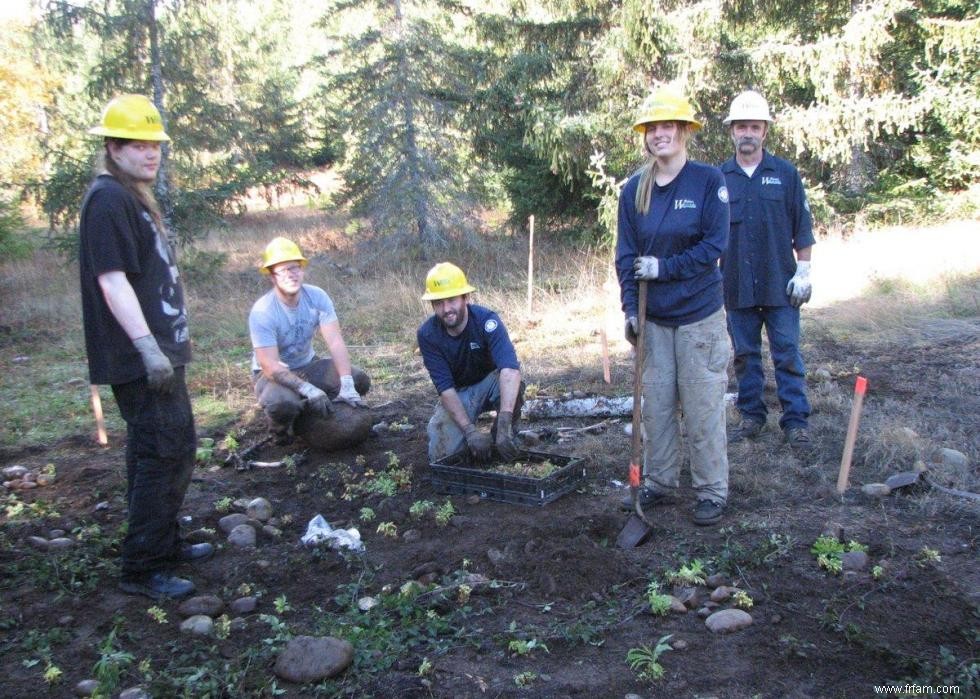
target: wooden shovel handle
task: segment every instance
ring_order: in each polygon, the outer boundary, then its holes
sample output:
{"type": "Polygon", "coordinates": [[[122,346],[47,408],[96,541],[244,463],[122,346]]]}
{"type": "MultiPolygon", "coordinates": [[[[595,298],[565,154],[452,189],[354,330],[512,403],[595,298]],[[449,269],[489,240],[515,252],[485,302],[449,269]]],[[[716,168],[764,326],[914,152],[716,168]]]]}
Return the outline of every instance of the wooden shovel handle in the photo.
{"type": "Polygon", "coordinates": [[[630,477],[630,487],[639,487],[642,453],[641,407],[642,397],[642,378],[645,359],[645,330],[648,280],[638,280],[638,299],[637,336],[634,360],[634,373],[632,419],[630,477]]]}

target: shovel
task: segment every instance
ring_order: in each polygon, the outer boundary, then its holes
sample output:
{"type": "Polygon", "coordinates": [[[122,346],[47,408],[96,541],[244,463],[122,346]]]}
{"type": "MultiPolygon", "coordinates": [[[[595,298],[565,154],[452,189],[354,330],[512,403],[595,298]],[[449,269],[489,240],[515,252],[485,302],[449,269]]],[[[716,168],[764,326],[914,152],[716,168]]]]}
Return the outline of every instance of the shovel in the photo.
{"type": "Polygon", "coordinates": [[[647,289],[647,280],[638,280],[639,305],[637,337],[635,353],[632,416],[631,451],[629,470],[629,482],[633,513],[625,526],[617,537],[617,546],[621,548],[632,548],[641,544],[648,538],[652,530],[652,525],[644,514],[639,498],[641,478],[642,440],[641,417],[642,383],[645,349],[645,328],[647,289]]]}

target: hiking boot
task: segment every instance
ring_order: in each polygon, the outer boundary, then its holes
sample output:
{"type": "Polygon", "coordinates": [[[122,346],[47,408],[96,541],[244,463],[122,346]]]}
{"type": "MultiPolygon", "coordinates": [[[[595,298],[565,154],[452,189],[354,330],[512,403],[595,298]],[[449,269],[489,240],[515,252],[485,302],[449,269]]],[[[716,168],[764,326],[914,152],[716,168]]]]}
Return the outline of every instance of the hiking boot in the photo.
{"type": "Polygon", "coordinates": [[[181,599],[190,595],[195,591],[195,586],[191,581],[175,576],[171,573],[162,571],[157,572],[134,578],[127,578],[120,581],[119,586],[123,591],[132,594],[141,594],[158,601],[166,599],[181,599]]]}
{"type": "Polygon", "coordinates": [[[807,429],[802,427],[794,427],[785,429],[785,438],[787,443],[794,449],[809,449],[812,445],[807,429]]]}
{"type": "Polygon", "coordinates": [[[765,422],[754,420],[745,420],[743,419],[739,427],[734,430],[728,439],[729,443],[736,443],[748,440],[753,440],[759,437],[765,426],[765,422]]]}
{"type": "Polygon", "coordinates": [[[195,544],[183,543],[179,546],[176,552],[171,559],[181,563],[202,562],[211,558],[214,553],[214,546],[210,543],[205,542],[195,544]]]}
{"type": "Polygon", "coordinates": [[[698,501],[693,514],[693,522],[697,525],[702,526],[706,526],[715,524],[721,520],[724,507],[724,505],[708,499],[702,499],[698,501]]]}
{"type": "MultiPolygon", "coordinates": [[[[650,487],[644,486],[638,491],[638,500],[641,508],[644,508],[664,504],[671,499],[669,495],[650,487]]],[[[634,508],[632,498],[632,494],[628,494],[621,502],[621,509],[631,512],[634,508]]]]}

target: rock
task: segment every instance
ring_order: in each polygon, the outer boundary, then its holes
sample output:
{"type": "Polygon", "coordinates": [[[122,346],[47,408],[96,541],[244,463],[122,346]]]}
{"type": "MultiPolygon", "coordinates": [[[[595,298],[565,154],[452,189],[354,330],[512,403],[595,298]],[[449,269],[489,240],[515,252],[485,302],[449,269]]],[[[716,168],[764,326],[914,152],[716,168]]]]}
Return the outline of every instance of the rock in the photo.
{"type": "Polygon", "coordinates": [[[17,490],[27,490],[34,489],[38,487],[37,483],[32,481],[27,480],[26,475],[25,478],[19,481],[15,488],[17,490]]]}
{"type": "Polygon", "coordinates": [[[730,585],[730,579],[725,573],[717,573],[706,577],[706,585],[713,589],[723,586],[730,585]]]}
{"type": "Polygon", "coordinates": [[[72,539],[62,537],[61,537],[48,541],[48,551],[63,551],[72,548],[75,543],[72,539]]]}
{"type": "Polygon", "coordinates": [[[313,682],[332,677],[344,671],[353,662],[354,648],[349,642],[331,637],[298,636],[289,641],[275,663],[274,671],[277,676],[287,681],[303,684],[313,682]]]}
{"type": "Polygon", "coordinates": [[[371,434],[372,420],[373,416],[372,411],[361,408],[353,408],[343,403],[335,402],[333,413],[329,416],[323,417],[304,410],[294,421],[294,433],[313,448],[323,451],[332,451],[357,446],[366,440],[371,434]]]}
{"type": "Polygon", "coordinates": [[[861,487],[862,494],[872,497],[883,497],[889,495],[891,492],[891,487],[884,483],[867,483],[861,487]]]}
{"type": "Polygon", "coordinates": [[[180,632],[192,635],[209,636],[213,633],[214,620],[209,616],[201,614],[189,617],[180,624],[180,632]]]}
{"type": "Polygon", "coordinates": [[[75,695],[84,697],[91,696],[95,692],[98,687],[98,681],[94,679],[85,679],[78,682],[73,689],[75,695]]]}
{"type": "Polygon", "coordinates": [[[66,535],[66,531],[62,529],[53,529],[48,532],[48,539],[54,539],[63,537],[66,535]]]}
{"type": "Polygon", "coordinates": [[[677,613],[685,613],[689,610],[684,603],[679,599],[672,595],[669,596],[670,604],[670,611],[677,613]]]}
{"type": "Polygon", "coordinates": [[[74,615],[67,614],[58,618],[57,622],[59,626],[68,626],[74,623],[75,619],[74,615]]]}
{"type": "Polygon", "coordinates": [[[2,469],[0,472],[6,480],[15,480],[23,478],[29,471],[29,469],[22,465],[12,465],[2,469]]]}
{"type": "Polygon", "coordinates": [[[774,614],[771,618],[771,623],[774,624],[778,624],[782,622],[782,616],[779,614],[774,614]]]}
{"type": "Polygon", "coordinates": [[[844,541],[844,528],[842,524],[835,522],[828,522],[823,529],[820,536],[828,537],[836,540],[842,542],[844,541]]]}
{"type": "Polygon", "coordinates": [[[246,523],[249,519],[244,513],[234,513],[222,517],[218,524],[220,529],[226,534],[230,534],[233,529],[238,526],[246,523]]]}
{"type": "Polygon", "coordinates": [[[731,597],[733,592],[732,588],[723,585],[716,588],[711,592],[710,599],[712,602],[719,603],[726,601],[731,597]]]}
{"type": "Polygon", "coordinates": [[[365,596],[358,600],[357,605],[360,610],[365,612],[368,611],[374,607],[379,603],[377,599],[373,597],[369,596],[365,596]]]}
{"type": "Polygon", "coordinates": [[[714,610],[721,606],[719,603],[715,602],[709,600],[705,602],[703,606],[711,610],[714,610]]]}
{"type": "Polygon", "coordinates": [[[928,468],[924,461],[920,460],[915,461],[913,465],[913,470],[917,473],[922,473],[927,472],[928,468]]]}
{"type": "Polygon", "coordinates": [[[184,538],[189,543],[195,544],[196,543],[206,543],[211,542],[214,538],[214,532],[204,528],[201,528],[188,532],[184,538]]]}
{"type": "Polygon", "coordinates": [[[417,578],[432,573],[438,573],[441,569],[441,565],[435,561],[427,561],[415,566],[410,573],[410,577],[417,578]]]}
{"type": "Polygon", "coordinates": [[[108,501],[102,501],[97,503],[93,509],[93,511],[98,512],[108,510],[110,506],[108,501]]]}
{"type": "Polygon", "coordinates": [[[26,482],[36,482],[36,475],[33,471],[29,471],[22,476],[22,480],[26,482]]]}
{"type": "Polygon", "coordinates": [[[407,543],[413,543],[421,540],[422,536],[421,532],[416,529],[409,529],[404,532],[402,536],[402,540],[407,543]]]}
{"type": "Polygon", "coordinates": [[[36,482],[39,487],[45,487],[49,485],[54,482],[55,478],[50,475],[46,474],[39,474],[36,479],[36,482]]]}
{"type": "Polygon", "coordinates": [[[247,524],[240,524],[232,530],[228,537],[228,542],[238,547],[247,548],[255,547],[256,543],[256,530],[251,526],[247,524]]]}
{"type": "Polygon", "coordinates": [[[733,632],[751,625],[753,622],[751,615],[744,611],[739,609],[727,609],[715,612],[706,619],[705,624],[713,633],[720,634],[733,632]]]}
{"type": "Polygon", "coordinates": [[[467,496],[466,500],[467,504],[472,505],[478,505],[483,499],[477,494],[467,496]]]}
{"type": "Polygon", "coordinates": [[[966,468],[969,463],[967,456],[963,453],[957,450],[949,448],[942,448],[940,451],[941,459],[944,465],[955,468],[966,468]]]}
{"type": "Polygon", "coordinates": [[[689,646],[688,642],[682,639],[677,639],[672,642],[671,645],[672,648],[677,651],[682,651],[687,650],[689,646]]]}
{"type": "Polygon", "coordinates": [[[250,501],[246,508],[246,515],[251,518],[264,522],[272,516],[272,505],[267,499],[259,497],[250,501]]]}
{"type": "Polygon", "coordinates": [[[124,690],[119,694],[118,699],[152,699],[152,696],[145,690],[141,687],[137,686],[135,687],[131,687],[124,690]]]}
{"type": "Polygon", "coordinates": [[[249,503],[255,498],[244,497],[238,498],[233,501],[232,506],[237,510],[245,510],[249,503]]]}
{"type": "Polygon", "coordinates": [[[867,567],[869,559],[867,553],[863,551],[850,551],[842,554],[841,557],[842,570],[847,571],[862,571],[867,567]]]}
{"type": "Polygon", "coordinates": [[[274,526],[270,525],[266,525],[262,527],[263,533],[268,536],[272,538],[279,538],[282,534],[281,530],[274,526]]]}
{"type": "Polygon", "coordinates": [[[247,623],[245,619],[241,617],[234,617],[229,623],[229,630],[233,632],[238,632],[243,631],[247,627],[247,623]]]}
{"type": "Polygon", "coordinates": [[[190,617],[198,615],[203,615],[211,617],[215,617],[221,613],[225,606],[223,601],[218,597],[214,595],[198,595],[190,598],[182,602],[178,607],[178,613],[185,617],[190,617]]]}
{"type": "Polygon", "coordinates": [[[505,553],[495,548],[490,548],[487,552],[487,556],[491,563],[498,566],[505,562],[507,557],[505,553]]]}
{"type": "Polygon", "coordinates": [[[268,569],[271,565],[270,561],[264,559],[260,559],[255,561],[255,565],[259,568],[265,570],[263,569],[268,569]]]}
{"type": "Polygon", "coordinates": [[[712,615],[712,609],[706,606],[703,606],[697,610],[697,615],[701,618],[706,619],[712,615]]]}
{"type": "Polygon", "coordinates": [[[237,615],[247,614],[253,612],[257,606],[257,598],[253,596],[247,596],[233,600],[229,605],[229,611],[237,615]]]}
{"type": "Polygon", "coordinates": [[[700,605],[700,598],[701,596],[696,587],[682,586],[674,589],[674,596],[682,602],[688,609],[694,609],[700,605]]]}
{"type": "Polygon", "coordinates": [[[38,549],[44,551],[48,550],[49,544],[49,540],[43,537],[37,536],[29,536],[28,541],[33,547],[38,549]]]}

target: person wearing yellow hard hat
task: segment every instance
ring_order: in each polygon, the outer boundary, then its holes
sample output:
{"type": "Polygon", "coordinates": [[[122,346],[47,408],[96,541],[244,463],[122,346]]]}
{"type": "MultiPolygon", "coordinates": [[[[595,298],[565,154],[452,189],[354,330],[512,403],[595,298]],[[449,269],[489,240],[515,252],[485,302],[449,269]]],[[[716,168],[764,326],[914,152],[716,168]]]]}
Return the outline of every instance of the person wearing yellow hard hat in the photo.
{"type": "Polygon", "coordinates": [[[426,277],[426,290],[421,300],[430,302],[433,313],[417,330],[417,340],[424,364],[441,400],[427,426],[429,459],[434,462],[467,449],[472,457],[479,461],[491,460],[495,448],[501,460],[513,460],[519,453],[514,437],[515,414],[519,416],[523,395],[520,364],[506,328],[497,313],[485,307],[469,302],[470,294],[475,291],[460,268],[448,261],[432,266],[426,277]],[[496,409],[497,417],[489,435],[475,425],[480,413],[496,409]]]}
{"type": "Polygon", "coordinates": [[[735,97],[723,122],[729,129],[736,154],[721,165],[730,194],[731,221],[730,244],[722,260],[728,326],[734,348],[734,365],[738,386],[736,405],[742,420],[730,439],[731,443],[759,437],[767,421],[767,408],[763,399],[764,379],[761,332],[765,326],[773,363],[778,398],[783,411],[778,423],[788,444],[797,450],[810,448],[808,425],[810,407],[806,393],[805,370],[799,346],[800,328],[800,307],[811,298],[810,270],[812,247],[815,243],[809,206],[799,173],[791,163],[766,151],[763,144],[773,121],[767,101],[758,91],[746,90],[735,97]]]}
{"type": "MultiPolygon", "coordinates": [[[[278,236],[267,244],[259,268],[268,279],[272,288],[255,302],[248,316],[248,324],[253,350],[252,368],[256,395],[268,418],[273,435],[280,444],[291,442],[295,420],[306,409],[321,417],[327,417],[333,412],[332,399],[354,407],[366,407],[361,397],[370,389],[370,379],[364,371],[352,365],[333,301],[321,287],[305,283],[305,272],[308,261],[295,242],[278,236]],[[318,357],[312,344],[317,332],[321,335],[329,352],[329,357],[318,357]]],[[[344,423],[336,423],[331,429],[344,429],[344,423]]],[[[336,444],[343,444],[343,437],[337,435],[336,444]]]]}
{"type": "MultiPolygon", "coordinates": [[[[729,226],[728,195],[723,174],[715,167],[688,159],[688,142],[701,127],[690,102],[678,91],[663,86],[654,90],[641,107],[632,128],[641,135],[646,161],[629,179],[620,194],[616,251],[616,265],[626,323],[626,337],[634,345],[643,322],[644,348],[642,417],[644,432],[643,483],[639,496],[644,507],[667,503],[678,489],[682,450],[679,413],[683,418],[696,504],[693,513],[694,524],[709,525],[719,522],[728,497],[728,468],[724,395],[731,352],[727,334],[718,261],[727,246],[729,226]],[[646,318],[639,318],[639,281],[645,282],[646,318]]],[[[633,506],[629,497],[622,504],[627,510],[633,506]]]]}
{"type": "Polygon", "coordinates": [[[84,332],[91,383],[109,385],[128,429],[126,450],[128,530],[121,547],[121,588],[128,593],[143,594],[155,599],[184,597],[195,591],[194,583],[173,574],[173,565],[211,557],[213,545],[181,543],[177,519],[195,463],[196,435],[184,370],[192,357],[185,300],[173,251],[152,189],[161,161],[161,143],[169,140],[158,109],[143,95],[121,95],[107,103],[100,122],[88,132],[103,139],[102,165],[82,204],[79,231],[79,263],[84,332]]]}

